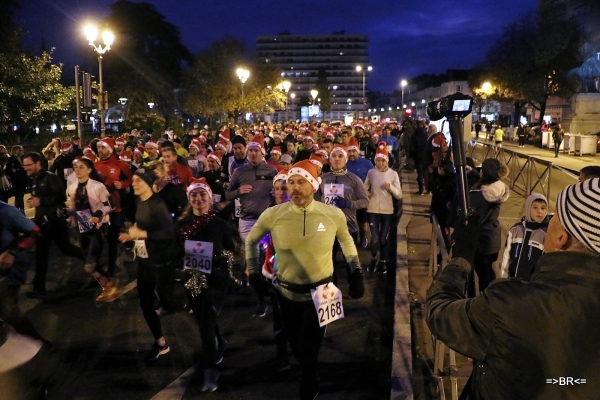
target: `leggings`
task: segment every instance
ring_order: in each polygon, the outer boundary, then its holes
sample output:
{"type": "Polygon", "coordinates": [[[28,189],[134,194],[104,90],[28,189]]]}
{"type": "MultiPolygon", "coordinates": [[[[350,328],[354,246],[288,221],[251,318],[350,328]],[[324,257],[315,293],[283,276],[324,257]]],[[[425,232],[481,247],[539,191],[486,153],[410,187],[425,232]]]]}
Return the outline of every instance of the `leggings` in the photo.
{"type": "Polygon", "coordinates": [[[144,259],[139,259],[137,273],[137,288],[140,306],[144,317],[152,333],[153,337],[157,340],[163,336],[161,324],[159,317],[156,312],[154,306],[155,294],[155,290],[160,293],[165,286],[173,285],[174,266],[170,264],[153,265],[144,259]]]}
{"type": "Polygon", "coordinates": [[[191,296],[187,290],[186,292],[190,305],[199,327],[202,344],[202,349],[206,359],[206,368],[214,368],[216,364],[216,357],[218,344],[223,343],[223,339],[220,334],[217,319],[223,307],[225,300],[225,290],[208,287],[208,288],[203,290],[201,294],[195,297],[191,296]]]}
{"type": "Polygon", "coordinates": [[[385,214],[369,213],[368,216],[371,233],[371,254],[373,258],[376,257],[378,250],[380,255],[380,260],[388,260],[389,250],[389,234],[391,223],[394,217],[394,214],[385,214]]]}

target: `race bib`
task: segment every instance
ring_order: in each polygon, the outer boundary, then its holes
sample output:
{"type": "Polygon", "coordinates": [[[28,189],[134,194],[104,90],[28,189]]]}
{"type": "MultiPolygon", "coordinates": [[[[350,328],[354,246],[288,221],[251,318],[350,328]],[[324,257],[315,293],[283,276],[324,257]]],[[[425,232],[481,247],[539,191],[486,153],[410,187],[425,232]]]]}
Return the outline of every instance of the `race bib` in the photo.
{"type": "Polygon", "coordinates": [[[388,153],[392,153],[393,149],[393,146],[391,145],[387,145],[386,148],[388,152],[388,153]]]}
{"type": "Polygon", "coordinates": [[[320,328],[338,319],[344,318],[344,314],[342,302],[342,293],[332,282],[321,285],[314,289],[311,289],[311,294],[314,305],[317,312],[320,328]]]}
{"type": "Polygon", "coordinates": [[[186,240],[184,246],[185,253],[184,258],[184,269],[196,270],[210,275],[212,271],[213,251],[213,243],[198,241],[186,240]]]}
{"type": "Polygon", "coordinates": [[[199,167],[198,160],[192,159],[190,160],[188,160],[188,164],[192,171],[195,177],[197,175],[199,171],[199,167]]]}
{"type": "Polygon", "coordinates": [[[149,258],[145,242],[145,240],[141,239],[139,240],[135,240],[134,243],[134,251],[137,257],[145,259],[149,258]]]}
{"type": "Polygon", "coordinates": [[[221,195],[219,194],[213,194],[213,203],[220,203],[221,201],[221,195]]]}
{"type": "Polygon", "coordinates": [[[339,197],[344,198],[344,184],[324,184],[324,203],[335,207],[335,200],[339,197]]]}
{"type": "Polygon", "coordinates": [[[64,174],[64,179],[67,180],[70,174],[71,175],[73,173],[73,169],[71,168],[66,168],[63,170],[64,174]]]}
{"type": "Polygon", "coordinates": [[[92,215],[90,210],[88,209],[89,210],[77,211],[76,210],[77,217],[77,221],[80,233],[90,232],[93,228],[94,223],[93,225],[91,222],[92,215]]]}
{"type": "Polygon", "coordinates": [[[234,214],[236,218],[239,218],[241,215],[241,202],[239,198],[236,198],[235,201],[235,205],[234,214]]]}

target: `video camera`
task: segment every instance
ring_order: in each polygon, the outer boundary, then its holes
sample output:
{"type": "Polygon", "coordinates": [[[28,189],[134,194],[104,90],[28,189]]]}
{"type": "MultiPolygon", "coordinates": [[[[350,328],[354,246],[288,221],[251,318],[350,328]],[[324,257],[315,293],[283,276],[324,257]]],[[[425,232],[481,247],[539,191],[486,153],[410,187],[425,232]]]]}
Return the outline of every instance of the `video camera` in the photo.
{"type": "Polygon", "coordinates": [[[454,163],[457,172],[456,176],[459,199],[458,214],[465,222],[468,216],[472,211],[469,206],[469,198],[466,171],[466,155],[464,147],[463,128],[464,118],[471,113],[473,104],[473,98],[467,95],[458,92],[451,95],[444,97],[437,101],[429,102],[427,106],[427,113],[432,121],[437,121],[445,117],[449,123],[450,133],[452,141],[451,146],[454,159],[454,163]]]}
{"type": "Polygon", "coordinates": [[[429,102],[427,106],[427,113],[432,121],[437,121],[445,117],[447,118],[454,117],[464,118],[472,112],[473,98],[470,96],[457,92],[457,93],[441,98],[440,100],[429,102]]]}

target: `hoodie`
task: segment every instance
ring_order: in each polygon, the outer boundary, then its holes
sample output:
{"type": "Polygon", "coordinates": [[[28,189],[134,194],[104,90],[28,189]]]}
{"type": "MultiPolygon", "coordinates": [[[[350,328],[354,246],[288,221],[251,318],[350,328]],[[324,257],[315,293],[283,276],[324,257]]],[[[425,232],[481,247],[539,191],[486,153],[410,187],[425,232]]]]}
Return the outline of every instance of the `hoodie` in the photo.
{"type": "Polygon", "coordinates": [[[530,216],[530,208],[532,203],[537,200],[542,200],[548,204],[546,197],[540,194],[532,194],[527,199],[522,219],[509,229],[505,248],[501,266],[501,278],[518,278],[529,280],[539,257],[544,253],[544,242],[549,222],[549,216],[546,216],[543,221],[539,222],[533,221],[530,216]]]}
{"type": "Polygon", "coordinates": [[[498,253],[501,247],[501,230],[498,218],[500,211],[500,206],[509,199],[510,191],[508,186],[499,179],[493,183],[477,186],[469,192],[470,205],[479,216],[479,220],[478,251],[480,254],[487,255],[498,253]]]}

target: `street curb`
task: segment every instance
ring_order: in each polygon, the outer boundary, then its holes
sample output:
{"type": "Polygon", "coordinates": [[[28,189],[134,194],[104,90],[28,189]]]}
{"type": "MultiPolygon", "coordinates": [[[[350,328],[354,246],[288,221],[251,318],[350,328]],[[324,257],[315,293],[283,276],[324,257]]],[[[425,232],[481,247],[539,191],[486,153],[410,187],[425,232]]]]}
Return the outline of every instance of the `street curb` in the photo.
{"type": "MultiPolygon", "coordinates": [[[[412,366],[412,345],[410,311],[409,290],[408,263],[407,228],[411,220],[412,204],[410,193],[410,185],[406,184],[403,190],[403,213],[399,222],[397,230],[396,287],[395,285],[396,294],[394,304],[394,334],[392,350],[392,367],[390,400],[412,400],[414,396],[412,366]]],[[[399,173],[401,182],[409,179],[407,175],[399,173]]]]}

